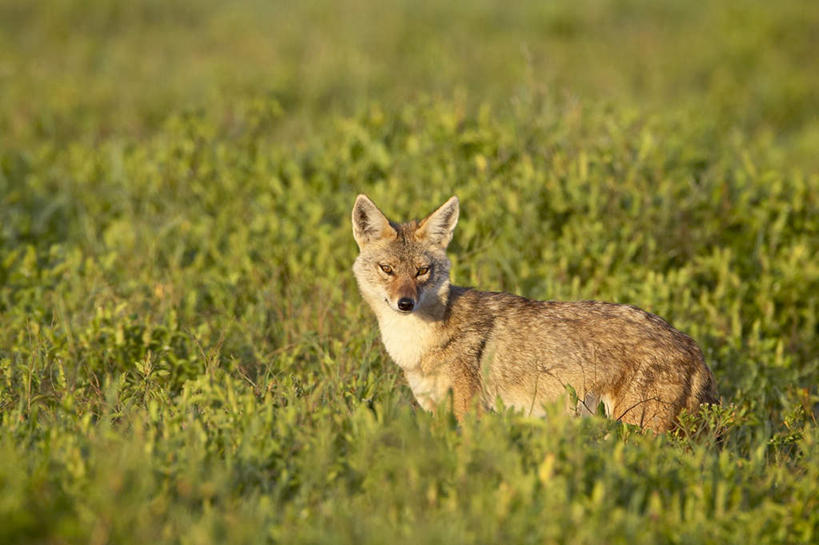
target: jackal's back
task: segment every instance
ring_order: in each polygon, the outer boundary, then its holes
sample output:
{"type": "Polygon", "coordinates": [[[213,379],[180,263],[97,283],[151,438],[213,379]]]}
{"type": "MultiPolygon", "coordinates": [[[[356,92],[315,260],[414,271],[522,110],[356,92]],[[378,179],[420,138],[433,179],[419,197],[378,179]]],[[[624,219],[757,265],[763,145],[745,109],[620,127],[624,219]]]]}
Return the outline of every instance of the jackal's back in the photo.
{"type": "Polygon", "coordinates": [[[480,379],[485,403],[493,403],[498,396],[506,404],[537,413],[543,404],[566,394],[568,385],[577,393],[582,408],[593,412],[602,401],[610,416],[657,430],[668,429],[681,409],[695,410],[700,403],[718,401],[713,378],[696,343],[659,317],[633,306],[593,301],[567,302],[536,301],[504,293],[483,292],[452,286],[450,296],[448,330],[452,335],[450,342],[460,344],[463,351],[474,355],[473,364],[480,379]]]}

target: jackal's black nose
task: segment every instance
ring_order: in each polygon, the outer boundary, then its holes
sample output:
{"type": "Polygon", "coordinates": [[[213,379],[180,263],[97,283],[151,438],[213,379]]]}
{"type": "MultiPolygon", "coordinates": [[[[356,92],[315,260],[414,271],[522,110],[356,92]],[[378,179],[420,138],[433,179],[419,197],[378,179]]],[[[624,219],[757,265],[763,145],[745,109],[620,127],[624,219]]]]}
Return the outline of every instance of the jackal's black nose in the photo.
{"type": "Polygon", "coordinates": [[[400,298],[397,304],[399,310],[404,311],[411,311],[414,307],[414,301],[409,298],[400,298]]]}

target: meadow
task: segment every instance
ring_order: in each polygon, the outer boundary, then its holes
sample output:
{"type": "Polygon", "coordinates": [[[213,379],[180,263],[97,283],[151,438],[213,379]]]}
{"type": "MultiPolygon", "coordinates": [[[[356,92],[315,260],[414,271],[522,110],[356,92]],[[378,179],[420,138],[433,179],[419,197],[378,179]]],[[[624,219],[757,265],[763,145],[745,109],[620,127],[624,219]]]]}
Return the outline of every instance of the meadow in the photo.
{"type": "Polygon", "coordinates": [[[425,0],[268,2],[61,0],[37,3],[0,2],[0,544],[247,543],[680,543],[815,543],[819,538],[819,96],[819,3],[720,0],[701,5],[676,1],[434,2],[425,0]],[[571,418],[555,410],[543,420],[504,410],[458,425],[449,413],[425,414],[381,345],[375,319],[358,294],[350,267],[357,253],[350,226],[350,207],[363,191],[395,219],[421,218],[454,193],[461,199],[461,216],[451,248],[454,283],[554,300],[598,299],[633,304],[662,316],[698,341],[718,381],[722,405],[708,413],[685,416],[678,432],[656,436],[605,418],[571,418]]]}

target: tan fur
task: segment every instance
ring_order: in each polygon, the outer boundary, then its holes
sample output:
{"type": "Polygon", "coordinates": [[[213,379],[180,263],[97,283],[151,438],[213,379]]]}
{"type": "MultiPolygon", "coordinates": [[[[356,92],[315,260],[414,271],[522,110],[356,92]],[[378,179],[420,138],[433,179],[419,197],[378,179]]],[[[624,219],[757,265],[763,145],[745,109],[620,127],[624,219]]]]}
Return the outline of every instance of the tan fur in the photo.
{"type": "Polygon", "coordinates": [[[473,406],[481,410],[493,409],[499,401],[533,415],[544,415],[544,406],[576,392],[577,401],[568,408],[578,414],[594,413],[601,402],[610,417],[660,432],[672,428],[681,409],[695,411],[701,403],[718,403],[715,380],[695,342],[658,317],[633,306],[592,301],[572,302],[542,302],[504,293],[485,292],[449,285],[450,263],[445,253],[458,218],[458,199],[453,197],[421,222],[391,223],[367,196],[359,195],[353,209],[353,233],[361,251],[353,267],[362,296],[375,312],[386,350],[403,371],[420,406],[432,411],[452,393],[452,408],[459,419],[473,406]],[[412,311],[400,310],[408,305],[412,300],[412,311]]]}

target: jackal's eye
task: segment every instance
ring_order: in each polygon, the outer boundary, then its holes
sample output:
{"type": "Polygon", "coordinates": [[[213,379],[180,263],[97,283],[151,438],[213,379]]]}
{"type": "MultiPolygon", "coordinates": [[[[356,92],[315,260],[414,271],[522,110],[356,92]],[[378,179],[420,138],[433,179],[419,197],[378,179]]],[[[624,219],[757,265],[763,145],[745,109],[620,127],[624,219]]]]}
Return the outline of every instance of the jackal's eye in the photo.
{"type": "Polygon", "coordinates": [[[380,264],[379,266],[383,272],[389,275],[393,274],[393,270],[391,266],[384,264],[380,264]]]}
{"type": "Polygon", "coordinates": [[[424,266],[422,267],[418,267],[416,276],[422,276],[426,275],[429,271],[429,267],[428,266],[424,266]]]}

